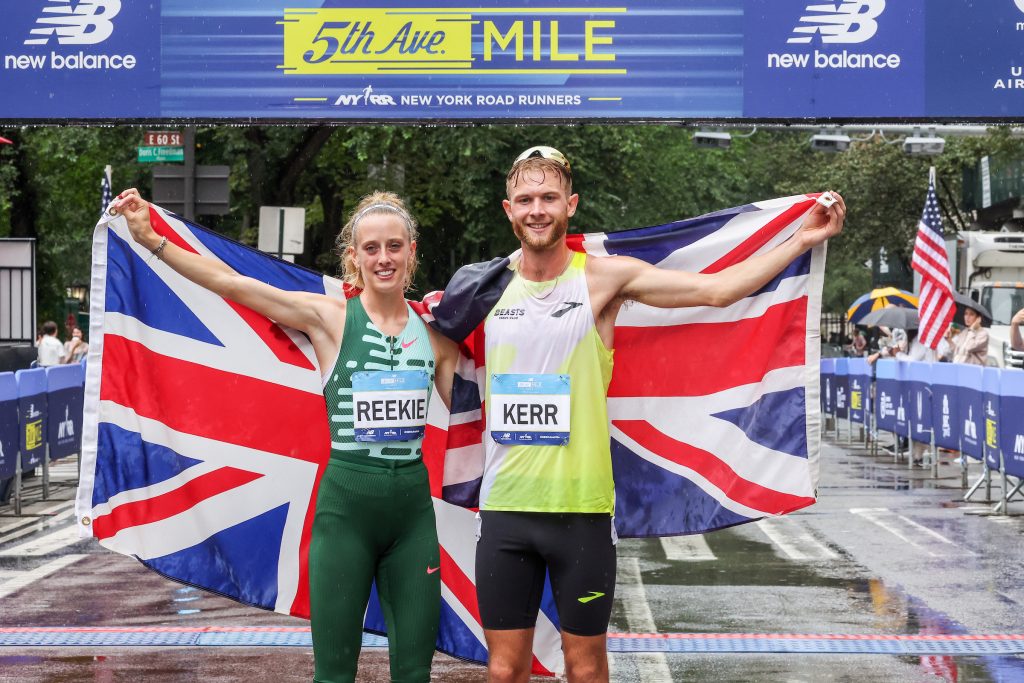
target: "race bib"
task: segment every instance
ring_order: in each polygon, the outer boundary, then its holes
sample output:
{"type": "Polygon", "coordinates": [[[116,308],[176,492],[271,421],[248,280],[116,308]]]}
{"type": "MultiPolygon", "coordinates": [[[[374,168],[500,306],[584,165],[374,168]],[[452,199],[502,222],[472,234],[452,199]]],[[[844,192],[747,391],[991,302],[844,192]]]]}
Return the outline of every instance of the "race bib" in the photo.
{"type": "Polygon", "coordinates": [[[509,374],[494,374],[491,380],[491,403],[487,410],[492,438],[498,443],[512,445],[545,445],[564,446],[568,444],[570,432],[570,375],[545,374],[541,375],[509,374]]]}
{"type": "Polygon", "coordinates": [[[412,441],[423,437],[427,416],[429,377],[425,371],[365,371],[352,374],[354,425],[354,438],[358,442],[412,441]]]}

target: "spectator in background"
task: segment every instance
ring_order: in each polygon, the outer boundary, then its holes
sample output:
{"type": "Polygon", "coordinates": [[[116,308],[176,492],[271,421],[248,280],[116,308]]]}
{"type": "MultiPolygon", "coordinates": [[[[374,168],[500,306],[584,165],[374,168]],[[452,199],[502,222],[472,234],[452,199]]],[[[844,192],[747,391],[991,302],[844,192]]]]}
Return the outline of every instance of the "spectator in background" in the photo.
{"type": "Polygon", "coordinates": [[[43,334],[38,345],[37,361],[38,365],[44,367],[58,365],[64,362],[65,354],[64,346],[57,338],[57,326],[55,322],[51,321],[45,321],[42,328],[43,334]]]}
{"type": "Polygon", "coordinates": [[[879,350],[871,354],[867,357],[867,362],[872,365],[880,358],[895,358],[899,356],[906,356],[909,349],[909,339],[906,331],[900,328],[894,328],[890,331],[883,327],[880,327],[885,336],[881,337],[879,341],[879,350]]]}
{"type": "Polygon", "coordinates": [[[983,366],[987,365],[988,347],[988,331],[982,328],[982,317],[980,313],[969,307],[964,309],[964,320],[966,327],[952,341],[954,347],[953,362],[979,365],[983,366]]]}
{"type": "Polygon", "coordinates": [[[849,354],[854,357],[863,357],[867,349],[868,342],[862,331],[860,329],[856,329],[848,349],[849,354]]]}
{"type": "Polygon", "coordinates": [[[1024,307],[1011,318],[1010,343],[1012,350],[1017,351],[1024,351],[1024,338],[1022,338],[1021,327],[1024,323],[1024,307]]]}
{"type": "Polygon", "coordinates": [[[83,334],[80,328],[74,327],[72,333],[72,337],[64,346],[64,363],[80,362],[88,352],[89,346],[83,339],[83,334]]]}

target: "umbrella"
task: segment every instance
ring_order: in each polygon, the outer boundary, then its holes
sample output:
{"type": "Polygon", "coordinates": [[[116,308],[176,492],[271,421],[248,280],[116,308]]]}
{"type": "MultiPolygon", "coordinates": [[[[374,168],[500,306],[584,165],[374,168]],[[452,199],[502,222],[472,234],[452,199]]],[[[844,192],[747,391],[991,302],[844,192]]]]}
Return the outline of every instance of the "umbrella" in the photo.
{"type": "Polygon", "coordinates": [[[957,292],[953,292],[953,297],[957,305],[957,313],[955,321],[959,324],[963,324],[963,309],[969,308],[981,315],[983,319],[983,323],[991,324],[992,320],[992,316],[987,308],[967,295],[957,292]]]}
{"type": "Polygon", "coordinates": [[[874,289],[870,293],[862,295],[848,308],[847,318],[850,323],[862,324],[862,317],[872,311],[882,309],[888,306],[896,306],[913,309],[918,308],[918,298],[909,292],[892,287],[874,289]]]}
{"type": "Polygon", "coordinates": [[[913,309],[894,306],[890,306],[866,313],[860,320],[860,324],[871,326],[885,326],[890,328],[915,329],[919,328],[919,318],[918,311],[913,309]]]}
{"type": "Polygon", "coordinates": [[[0,137],[0,144],[12,144],[14,143],[10,140],[2,137],[0,137]]]}

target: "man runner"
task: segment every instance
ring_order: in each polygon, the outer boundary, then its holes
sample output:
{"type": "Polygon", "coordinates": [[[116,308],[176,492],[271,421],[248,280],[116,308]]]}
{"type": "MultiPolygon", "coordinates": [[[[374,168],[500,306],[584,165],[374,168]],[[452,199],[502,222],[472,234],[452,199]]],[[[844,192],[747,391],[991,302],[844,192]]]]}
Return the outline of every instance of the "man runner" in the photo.
{"type": "MultiPolygon", "coordinates": [[[[527,681],[531,670],[533,637],[546,571],[550,576],[561,629],[568,681],[608,681],[606,638],[615,586],[614,494],[607,414],[607,391],[612,374],[614,322],[623,303],[630,300],[656,307],[727,306],[760,289],[797,257],[841,231],[846,207],[838,194],[834,205],[816,204],[795,234],[782,245],[711,275],[662,270],[637,259],[620,256],[594,258],[569,250],[565,241],[569,219],[575,212],[580,197],[572,192],[571,166],[565,156],[551,147],[534,147],[520,154],[507,175],[504,209],[522,248],[510,280],[484,321],[487,424],[484,435],[485,462],[480,495],[480,527],[476,558],[478,600],[489,653],[489,680],[495,683],[527,681]]],[[[474,265],[455,275],[446,291],[473,289],[474,265]]],[[[435,311],[439,321],[446,315],[443,299],[435,311]]]]}

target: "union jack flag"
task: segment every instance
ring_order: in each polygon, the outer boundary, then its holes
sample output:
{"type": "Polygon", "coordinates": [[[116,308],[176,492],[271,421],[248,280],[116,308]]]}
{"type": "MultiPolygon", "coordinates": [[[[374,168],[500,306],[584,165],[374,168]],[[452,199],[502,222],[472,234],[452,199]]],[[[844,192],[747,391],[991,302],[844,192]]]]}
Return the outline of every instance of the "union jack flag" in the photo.
{"type": "MultiPolygon", "coordinates": [[[[188,282],[133,241],[122,218],[103,217],[94,236],[92,306],[81,481],[76,506],[80,527],[110,549],[133,556],[167,577],[211,590],[246,604],[301,617],[310,614],[306,562],[318,482],[330,452],[320,373],[307,338],[188,282]]],[[[798,259],[760,291],[726,309],[657,310],[631,303],[617,320],[615,369],[609,395],[619,534],[627,537],[697,533],[796,510],[814,502],[818,451],[818,322],[825,249],[818,248],[798,259]]],[[[442,557],[442,620],[437,649],[468,660],[486,661],[474,583],[475,497],[483,464],[481,437],[485,411],[480,396],[482,315],[510,278],[509,259],[497,259],[455,279],[447,289],[413,305],[423,317],[462,341],[465,354],[454,383],[451,412],[439,401],[431,402],[423,451],[430,475],[442,557]],[[460,301],[470,303],[469,313],[450,314],[460,301]]],[[[569,236],[569,247],[595,255],[628,254],[663,267],[713,272],[783,242],[795,231],[814,198],[802,196],[749,205],[667,225],[612,233],[569,236]]],[[[339,281],[269,257],[153,206],[154,229],[174,243],[281,288],[345,296],[339,281]]],[[[549,589],[541,607],[534,647],[534,672],[549,675],[562,670],[557,617],[549,589]]],[[[379,606],[369,605],[366,630],[385,631],[379,606]]]]}

